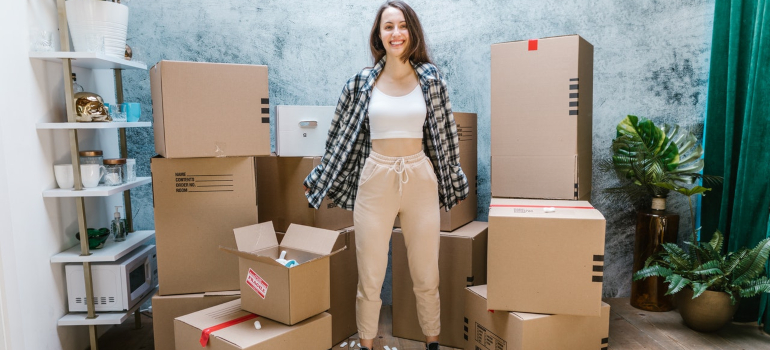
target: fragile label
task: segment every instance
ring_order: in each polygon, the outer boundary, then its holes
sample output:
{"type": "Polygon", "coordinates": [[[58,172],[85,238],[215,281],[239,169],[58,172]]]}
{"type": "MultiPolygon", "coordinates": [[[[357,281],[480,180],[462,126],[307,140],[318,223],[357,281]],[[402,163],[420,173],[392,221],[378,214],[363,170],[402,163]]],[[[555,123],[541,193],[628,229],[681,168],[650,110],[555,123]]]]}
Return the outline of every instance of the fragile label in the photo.
{"type": "Polygon", "coordinates": [[[246,283],[263,299],[265,299],[268,288],[268,283],[265,281],[250,268],[247,276],[246,283]]]}
{"type": "MultiPolygon", "coordinates": [[[[476,327],[475,341],[485,349],[490,350],[507,350],[507,343],[505,340],[493,333],[477,322],[476,327]]],[[[477,349],[480,348],[476,345],[477,349]]]]}

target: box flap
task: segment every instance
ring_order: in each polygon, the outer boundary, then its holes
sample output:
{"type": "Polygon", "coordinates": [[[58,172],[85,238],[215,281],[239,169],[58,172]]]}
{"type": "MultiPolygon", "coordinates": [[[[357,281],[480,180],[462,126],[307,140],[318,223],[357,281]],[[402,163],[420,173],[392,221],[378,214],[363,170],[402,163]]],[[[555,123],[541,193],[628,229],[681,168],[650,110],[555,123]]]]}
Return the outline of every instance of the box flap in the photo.
{"type": "Polygon", "coordinates": [[[463,237],[472,239],[488,228],[488,222],[477,221],[473,221],[453,231],[449,232],[441,232],[441,235],[446,236],[459,237],[463,237]]]}
{"type": "Polygon", "coordinates": [[[271,221],[262,223],[238,228],[233,229],[238,250],[245,252],[255,252],[264,249],[278,246],[276,234],[271,221]]]}
{"type": "Polygon", "coordinates": [[[480,285],[476,286],[473,286],[465,288],[467,289],[471,292],[486,300],[487,298],[487,285],[480,285]]]}
{"type": "Polygon", "coordinates": [[[337,239],[339,235],[338,231],[329,230],[294,224],[291,223],[283,239],[281,246],[295,249],[322,255],[327,255],[331,253],[337,239]]]}
{"type": "Polygon", "coordinates": [[[203,293],[203,296],[206,297],[227,296],[231,296],[240,295],[240,290],[237,290],[233,291],[227,291],[209,292],[203,293]]]}
{"type": "Polygon", "coordinates": [[[489,216],[504,217],[518,217],[541,218],[564,219],[573,219],[604,220],[604,216],[587,201],[551,200],[507,199],[509,198],[493,198],[491,199],[489,216]]]}
{"type": "Polygon", "coordinates": [[[271,265],[285,267],[285,266],[279,263],[273,259],[269,257],[261,256],[254,253],[244,252],[231,248],[220,246],[219,249],[221,250],[237,256],[241,258],[247,259],[253,261],[257,261],[265,263],[271,265]]]}

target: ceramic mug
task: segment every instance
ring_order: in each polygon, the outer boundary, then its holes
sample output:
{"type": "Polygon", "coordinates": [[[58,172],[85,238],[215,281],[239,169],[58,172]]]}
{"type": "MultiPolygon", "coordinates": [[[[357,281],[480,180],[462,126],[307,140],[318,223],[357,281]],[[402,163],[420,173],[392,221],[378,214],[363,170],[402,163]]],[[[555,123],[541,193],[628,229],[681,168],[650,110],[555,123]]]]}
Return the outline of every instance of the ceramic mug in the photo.
{"type": "Polygon", "coordinates": [[[140,103],[123,103],[127,106],[126,110],[127,120],[129,122],[135,122],[139,121],[141,114],[141,108],[140,103]]]}
{"type": "Polygon", "coordinates": [[[106,173],[106,169],[104,166],[96,164],[81,164],[81,178],[83,187],[88,188],[92,188],[98,186],[100,180],[106,173]]]}
{"type": "Polygon", "coordinates": [[[54,165],[54,173],[57,184],[59,188],[66,189],[72,189],[74,186],[74,176],[72,164],[62,164],[58,165],[54,165]]]}

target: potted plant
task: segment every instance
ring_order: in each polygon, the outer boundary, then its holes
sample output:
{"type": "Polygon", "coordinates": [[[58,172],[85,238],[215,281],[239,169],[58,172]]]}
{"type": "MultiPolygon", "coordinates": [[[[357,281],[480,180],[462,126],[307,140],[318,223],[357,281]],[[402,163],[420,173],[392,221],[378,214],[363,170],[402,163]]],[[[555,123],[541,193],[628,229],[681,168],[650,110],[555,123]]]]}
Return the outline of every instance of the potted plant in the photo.
{"type": "Polygon", "coordinates": [[[652,256],[645,262],[645,267],[634,274],[634,281],[653,277],[664,278],[668,284],[667,295],[675,294],[680,313],[685,323],[695,331],[710,332],[720,329],[731,320],[736,310],[740,299],[770,292],[770,279],[764,275],[764,268],[770,254],[770,238],[761,241],[752,249],[744,248],[738,251],[722,254],[723,236],[718,230],[708,243],[686,242],[689,253],[675,244],[667,243],[662,244],[663,249],[652,256]]]}
{"type": "MultiPolygon", "coordinates": [[[[699,178],[704,178],[710,182],[719,178],[703,176],[699,172],[703,169],[702,148],[693,134],[676,125],[665,125],[658,127],[651,120],[629,115],[617,125],[617,135],[612,144],[612,159],[599,164],[604,170],[615,171],[622,181],[621,186],[607,189],[610,194],[621,195],[622,199],[634,201],[642,200],[649,201],[650,206],[637,212],[633,270],[637,271],[642,268],[645,261],[665,243],[675,243],[678,237],[679,215],[666,211],[666,199],[671,188],[692,184],[699,178]]],[[[650,278],[643,281],[637,280],[632,282],[631,305],[637,308],[650,311],[668,311],[674,308],[673,298],[666,294],[667,289],[662,278],[650,278]]]]}

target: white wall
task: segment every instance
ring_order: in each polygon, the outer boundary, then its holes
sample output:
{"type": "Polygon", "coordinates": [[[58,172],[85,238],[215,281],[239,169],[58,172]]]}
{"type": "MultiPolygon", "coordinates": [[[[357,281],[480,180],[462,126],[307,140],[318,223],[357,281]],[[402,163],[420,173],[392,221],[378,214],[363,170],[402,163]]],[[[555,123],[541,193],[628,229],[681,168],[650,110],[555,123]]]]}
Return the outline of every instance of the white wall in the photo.
{"type": "MultiPolygon", "coordinates": [[[[4,0],[0,6],[0,40],[2,47],[0,58],[0,105],[2,109],[0,116],[0,350],[83,349],[89,345],[87,327],[57,327],[57,320],[66,313],[66,289],[62,264],[50,264],[49,260],[52,255],[77,244],[73,234],[78,231],[74,199],[42,198],[41,191],[55,187],[52,164],[70,163],[68,131],[36,130],[35,123],[65,121],[63,86],[63,76],[60,63],[33,60],[28,57],[28,34],[31,27],[55,29],[57,25],[55,0],[4,0]]],[[[108,103],[115,100],[112,70],[92,71],[73,68],[85,89],[102,95],[108,103]]],[[[115,130],[101,131],[81,131],[80,149],[103,149],[107,158],[118,156],[117,134],[115,130]]],[[[122,205],[122,198],[118,195],[105,199],[86,199],[88,227],[106,227],[111,217],[110,205],[122,205]]]]}

